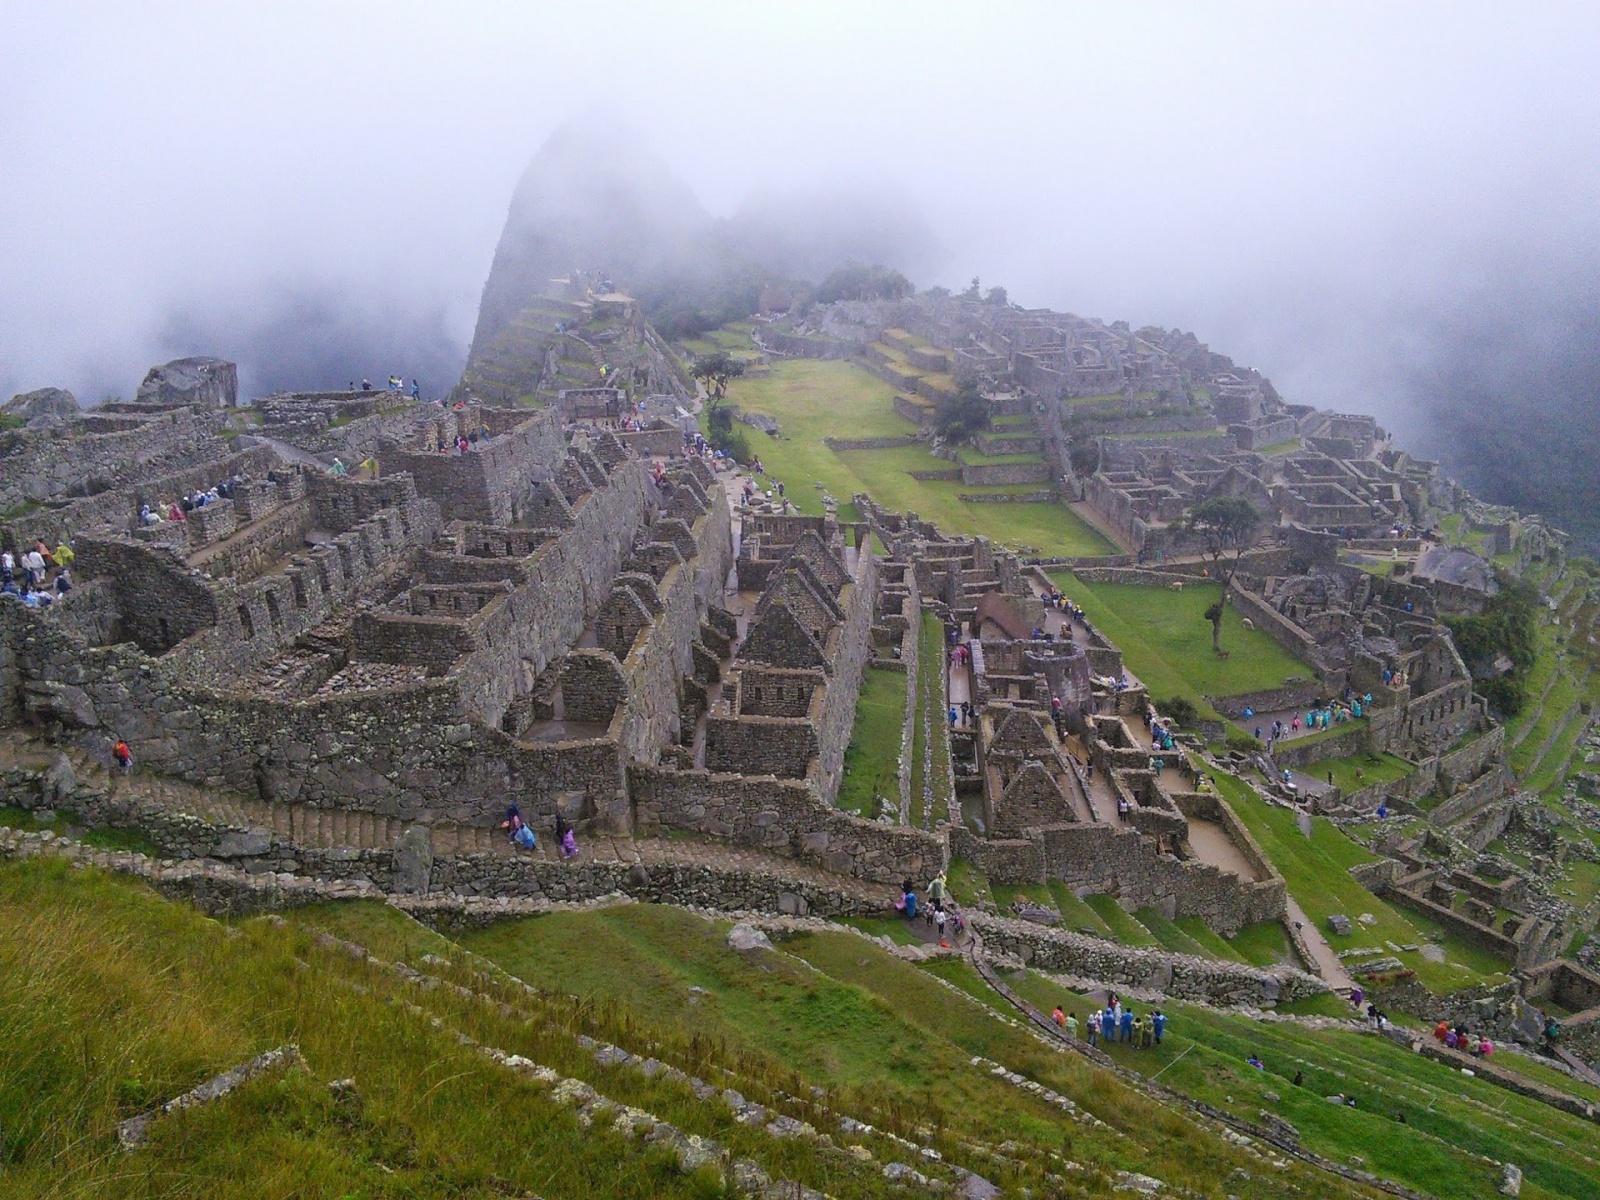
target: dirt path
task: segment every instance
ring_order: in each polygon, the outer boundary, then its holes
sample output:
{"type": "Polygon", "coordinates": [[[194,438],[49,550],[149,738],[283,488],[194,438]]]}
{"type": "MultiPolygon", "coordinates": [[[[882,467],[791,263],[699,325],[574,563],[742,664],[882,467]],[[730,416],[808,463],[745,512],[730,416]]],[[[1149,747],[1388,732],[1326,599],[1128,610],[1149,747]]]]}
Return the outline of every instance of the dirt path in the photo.
{"type": "Polygon", "coordinates": [[[1345,969],[1338,957],[1317,926],[1306,914],[1292,895],[1286,895],[1286,919],[1293,922],[1313,956],[1318,973],[1330,987],[1337,991],[1347,992],[1355,987],[1355,982],[1345,969]]]}

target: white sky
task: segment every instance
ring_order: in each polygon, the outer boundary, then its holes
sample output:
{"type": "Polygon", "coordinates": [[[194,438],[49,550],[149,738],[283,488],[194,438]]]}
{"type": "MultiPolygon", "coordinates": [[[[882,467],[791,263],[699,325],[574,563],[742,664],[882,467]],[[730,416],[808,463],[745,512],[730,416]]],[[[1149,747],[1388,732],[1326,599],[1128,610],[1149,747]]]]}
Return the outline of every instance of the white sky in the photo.
{"type": "Polygon", "coordinates": [[[40,4],[0,0],[0,393],[54,384],[83,389],[111,378],[129,392],[158,353],[158,330],[174,308],[236,307],[285,288],[323,286],[362,304],[439,309],[464,344],[514,182],[549,130],[570,117],[603,111],[637,124],[715,212],[728,213],[752,190],[887,185],[914,196],[949,254],[935,272],[911,270],[918,285],[980,276],[1022,302],[1193,329],[1216,348],[1267,371],[1292,398],[1404,415],[1384,387],[1393,367],[1425,352],[1423,328],[1463,295],[1508,277],[1534,290],[1591,284],[1600,222],[1600,5],[1286,4],[549,4],[40,4]]]}

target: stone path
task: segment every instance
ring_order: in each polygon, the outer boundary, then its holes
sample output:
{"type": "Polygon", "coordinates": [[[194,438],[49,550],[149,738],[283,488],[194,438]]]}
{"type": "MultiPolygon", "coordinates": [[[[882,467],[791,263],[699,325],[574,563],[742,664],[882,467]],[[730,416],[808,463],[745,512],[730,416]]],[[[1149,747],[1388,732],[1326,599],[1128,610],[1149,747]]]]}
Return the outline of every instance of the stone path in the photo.
{"type": "Polygon", "coordinates": [[[1333,990],[1347,994],[1357,986],[1315,922],[1310,919],[1293,896],[1286,892],[1286,919],[1294,924],[1312,955],[1318,973],[1333,990]]]}

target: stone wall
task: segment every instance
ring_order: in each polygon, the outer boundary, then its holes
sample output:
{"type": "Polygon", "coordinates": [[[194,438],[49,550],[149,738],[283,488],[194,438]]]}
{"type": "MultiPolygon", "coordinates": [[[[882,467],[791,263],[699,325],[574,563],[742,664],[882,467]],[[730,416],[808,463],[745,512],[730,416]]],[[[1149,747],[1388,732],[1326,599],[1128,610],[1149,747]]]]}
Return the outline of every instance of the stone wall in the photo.
{"type": "MultiPolygon", "coordinates": [[[[540,543],[529,558],[515,561],[513,591],[477,630],[475,650],[456,667],[464,710],[486,724],[497,727],[512,704],[553,661],[576,642],[607,597],[636,535],[650,515],[654,492],[645,462],[632,459],[617,464],[604,486],[583,497],[572,511],[573,525],[540,543]]],[[[454,575],[453,566],[504,561],[459,556],[456,563],[429,561],[429,575],[454,575]]]]}
{"type": "Polygon", "coordinates": [[[1290,968],[1261,969],[1156,950],[1123,947],[1098,938],[982,913],[971,913],[967,919],[982,938],[987,951],[1019,958],[1036,970],[1057,972],[1096,982],[1151,990],[1173,999],[1224,1005],[1269,1006],[1327,992],[1327,985],[1318,977],[1290,968]]]}
{"type": "Polygon", "coordinates": [[[141,505],[171,502],[202,487],[208,488],[235,475],[262,477],[279,461],[271,448],[262,445],[228,455],[225,444],[218,442],[219,457],[203,458],[189,466],[171,467],[152,477],[68,502],[58,507],[42,507],[4,525],[3,542],[13,547],[29,545],[39,537],[53,545],[65,538],[103,527],[123,532],[136,527],[141,505]]]}
{"type": "Polygon", "coordinates": [[[636,765],[629,769],[629,790],[635,806],[635,828],[642,831],[686,830],[790,856],[834,872],[892,885],[906,879],[926,879],[947,865],[944,839],[914,828],[886,825],[844,814],[819,797],[808,782],[737,774],[716,774],[702,770],[680,771],[636,765]]]}
{"type": "Polygon", "coordinates": [[[817,727],[819,758],[815,782],[821,797],[830,804],[836,795],[843,769],[844,755],[850,740],[863,675],[872,653],[871,630],[878,591],[878,558],[865,550],[858,553],[855,578],[845,586],[839,600],[845,612],[845,620],[838,632],[837,650],[831,663],[832,674],[823,696],[817,727]]]}
{"type": "Polygon", "coordinates": [[[1028,462],[985,465],[962,465],[960,476],[961,482],[967,486],[984,486],[1046,483],[1053,479],[1049,464],[1042,462],[1028,462]]]}
{"type": "Polygon", "coordinates": [[[708,511],[694,524],[696,554],[690,561],[670,567],[659,588],[663,611],[655,616],[643,638],[636,641],[623,663],[627,698],[612,727],[623,751],[631,761],[655,762],[662,747],[678,737],[680,730],[679,680],[692,673],[692,649],[702,617],[722,598],[722,589],[732,563],[731,517],[720,482],[710,486],[708,511]]]}
{"type": "Polygon", "coordinates": [[[0,510],[11,510],[26,502],[40,502],[72,495],[127,487],[142,477],[191,467],[207,461],[214,462],[229,454],[227,444],[213,435],[221,426],[223,413],[199,413],[185,407],[167,411],[152,411],[141,425],[100,433],[76,432],[70,423],[58,430],[9,432],[0,455],[0,510]]]}
{"type": "Polygon", "coordinates": [[[1285,886],[1258,852],[1265,880],[1255,884],[1196,860],[1183,861],[1156,851],[1154,840],[1131,828],[1098,823],[1052,825],[1023,838],[997,841],[951,834],[952,853],[975,862],[993,883],[1016,885],[1058,880],[1087,894],[1110,894],[1131,908],[1157,907],[1170,919],[1196,915],[1227,937],[1249,923],[1281,918],[1286,910],[1285,886]]]}
{"type": "MultiPolygon", "coordinates": [[[[476,449],[465,454],[406,451],[398,446],[385,446],[379,456],[384,475],[406,472],[414,477],[419,494],[437,501],[446,520],[485,521],[496,524],[512,524],[522,518],[521,504],[535,482],[552,479],[560,467],[563,443],[558,414],[552,409],[531,413],[511,430],[479,442],[476,449]]],[[[485,410],[486,419],[496,410],[485,410]]]]}

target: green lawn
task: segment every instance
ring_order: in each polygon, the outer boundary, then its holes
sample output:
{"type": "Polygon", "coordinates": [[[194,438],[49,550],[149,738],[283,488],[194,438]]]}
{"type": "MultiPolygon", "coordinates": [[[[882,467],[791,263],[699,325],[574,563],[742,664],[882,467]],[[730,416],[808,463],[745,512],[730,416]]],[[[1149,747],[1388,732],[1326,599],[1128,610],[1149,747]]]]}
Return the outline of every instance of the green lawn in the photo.
{"type": "Polygon", "coordinates": [[[1345,757],[1322,760],[1316,763],[1312,771],[1318,779],[1326,779],[1331,772],[1334,784],[1343,794],[1380,784],[1393,783],[1413,773],[1414,765],[1399,757],[1388,753],[1378,754],[1364,753],[1345,757]]]}
{"type": "Polygon", "coordinates": [[[1134,917],[1126,912],[1116,900],[1107,895],[1093,895],[1085,898],[1085,902],[1098,916],[1119,942],[1132,946],[1154,947],[1160,944],[1155,936],[1134,917]]]}
{"type": "Polygon", "coordinates": [[[914,425],[893,411],[895,389],[850,362],[792,359],[774,362],[767,377],[736,379],[729,387],[729,400],[747,411],[772,415],[780,421],[782,436],[776,439],[747,427],[742,430],[771,477],[785,482],[787,496],[802,512],[820,516],[824,491],[842,502],[862,491],[891,511],[914,511],[951,535],[985,535],[997,543],[1060,557],[1112,554],[1111,544],[1065,506],[1048,503],[972,503],[960,500],[960,494],[1016,493],[1039,490],[1037,486],[968,487],[957,481],[917,481],[908,470],[952,470],[957,464],[934,457],[921,445],[886,450],[833,452],[822,439],[903,436],[917,432],[914,425]]]}
{"type": "MultiPolygon", "coordinates": [[[[921,702],[928,716],[928,730],[932,736],[929,784],[932,790],[933,809],[930,824],[936,825],[950,819],[953,798],[950,756],[946,677],[946,643],[943,623],[934,613],[924,612],[921,619],[919,651],[919,665],[921,702]]],[[[919,812],[924,802],[922,788],[917,788],[912,797],[914,812],[919,812]]]]}
{"type": "Polygon", "coordinates": [[[1068,572],[1051,576],[1066,595],[1084,609],[1090,621],[1121,650],[1128,670],[1144,682],[1157,702],[1179,696],[1187,698],[1207,716],[1215,713],[1203,697],[1231,695],[1278,687],[1289,677],[1311,677],[1313,668],[1287,653],[1263,631],[1244,628],[1237,612],[1231,607],[1225,610],[1221,645],[1230,652],[1228,659],[1218,657],[1211,648],[1211,627],[1202,614],[1216,599],[1216,586],[1196,585],[1177,592],[1166,588],[1082,582],[1068,572]]]}
{"type": "Polygon", "coordinates": [[[838,807],[870,817],[877,816],[877,796],[885,796],[894,804],[898,803],[898,772],[907,694],[906,673],[883,668],[868,667],[861,685],[851,739],[845,755],[843,774],[837,798],[838,807]]]}
{"type": "Polygon", "coordinates": [[[1358,946],[1386,949],[1387,941],[1400,945],[1432,942],[1445,948],[1447,962],[1429,964],[1418,951],[1395,954],[1428,988],[1440,993],[1476,985],[1488,977],[1499,978],[1510,966],[1492,955],[1444,934],[1418,917],[1398,909],[1365,889],[1349,873],[1349,867],[1374,860],[1372,854],[1324,818],[1314,819],[1311,839],[1299,833],[1294,812],[1268,805],[1239,779],[1207,768],[1217,787],[1285,880],[1290,893],[1337,950],[1358,946]],[[1335,913],[1351,917],[1353,933],[1345,939],[1329,933],[1326,918],[1335,913]],[[1357,920],[1363,912],[1374,916],[1371,926],[1357,920]]]}

